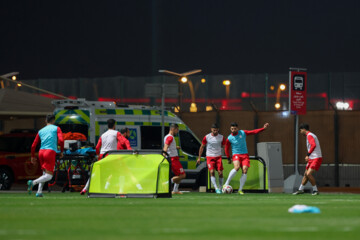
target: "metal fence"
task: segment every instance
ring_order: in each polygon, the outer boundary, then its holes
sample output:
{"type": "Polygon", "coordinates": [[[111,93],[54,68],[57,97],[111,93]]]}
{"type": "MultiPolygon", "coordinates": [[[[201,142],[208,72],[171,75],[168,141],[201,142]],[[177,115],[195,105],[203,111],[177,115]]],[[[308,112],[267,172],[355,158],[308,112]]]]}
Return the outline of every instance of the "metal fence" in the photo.
{"type": "MultiPolygon", "coordinates": [[[[278,91],[280,84],[288,85],[288,73],[276,74],[265,74],[217,75],[198,75],[190,76],[187,83],[181,83],[178,78],[166,75],[162,76],[146,77],[124,77],[124,76],[101,78],[44,79],[24,80],[27,83],[53,92],[62,94],[69,97],[85,98],[88,100],[115,100],[122,103],[131,104],[160,105],[160,99],[148,98],[145,97],[145,85],[148,83],[179,83],[180,97],[166,98],[166,106],[168,107],[180,105],[183,112],[189,111],[191,103],[195,100],[197,111],[204,111],[211,108],[210,106],[226,110],[251,110],[255,108],[259,111],[271,111],[275,110],[275,103],[279,102],[281,106],[279,110],[286,110],[288,107],[288,91],[278,91]],[[231,84],[228,87],[223,85],[223,80],[230,80],[231,84]]],[[[349,110],[360,110],[360,72],[354,73],[308,73],[307,110],[324,110],[331,109],[330,103],[335,107],[340,107],[345,106],[338,103],[346,103],[349,110]]],[[[33,91],[24,87],[25,91],[33,91]]]]}

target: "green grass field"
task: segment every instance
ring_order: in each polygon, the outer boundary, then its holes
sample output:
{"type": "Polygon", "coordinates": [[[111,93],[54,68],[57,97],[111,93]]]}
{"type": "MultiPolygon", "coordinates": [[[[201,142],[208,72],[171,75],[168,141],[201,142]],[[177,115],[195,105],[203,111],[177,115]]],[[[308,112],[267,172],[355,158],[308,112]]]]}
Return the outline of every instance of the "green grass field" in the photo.
{"type": "Polygon", "coordinates": [[[0,193],[0,239],[59,239],[63,240],[78,239],[205,239],[304,239],[357,239],[360,235],[360,195],[350,194],[322,194],[318,196],[305,195],[297,196],[286,194],[248,194],[241,196],[236,194],[226,195],[219,195],[203,193],[186,193],[182,196],[177,195],[170,199],[113,199],[87,198],[76,193],[55,193],[45,194],[45,198],[35,198],[34,194],[30,196],[24,193],[0,193]],[[288,208],[296,204],[303,204],[320,207],[321,214],[294,214],[288,213],[288,208]]]}

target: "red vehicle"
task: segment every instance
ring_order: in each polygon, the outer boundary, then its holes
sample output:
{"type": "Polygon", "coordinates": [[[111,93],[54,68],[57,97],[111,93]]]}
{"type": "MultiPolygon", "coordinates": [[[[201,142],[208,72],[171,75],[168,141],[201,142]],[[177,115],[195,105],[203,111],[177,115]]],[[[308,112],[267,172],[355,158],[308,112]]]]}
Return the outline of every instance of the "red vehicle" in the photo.
{"type": "Polygon", "coordinates": [[[9,190],[14,182],[19,182],[23,180],[33,179],[39,177],[42,173],[38,162],[34,164],[31,163],[31,146],[36,136],[36,132],[31,130],[15,130],[10,133],[2,135],[0,137],[0,190],[9,190]]]}

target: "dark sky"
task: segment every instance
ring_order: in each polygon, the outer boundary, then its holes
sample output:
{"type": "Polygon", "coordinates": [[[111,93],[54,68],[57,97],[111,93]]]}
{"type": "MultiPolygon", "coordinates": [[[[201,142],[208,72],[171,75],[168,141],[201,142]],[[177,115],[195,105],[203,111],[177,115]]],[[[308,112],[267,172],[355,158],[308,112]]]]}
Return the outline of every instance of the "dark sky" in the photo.
{"type": "Polygon", "coordinates": [[[0,73],[20,70],[22,79],[43,78],[101,77],[124,75],[129,76],[150,76],[157,73],[157,69],[168,69],[180,72],[202,67],[205,74],[273,73],[285,73],[290,66],[307,67],[310,72],[319,72],[360,71],[360,1],[356,0],[298,0],[231,1],[223,0],[167,0],[155,1],[147,0],[105,1],[86,0],[80,1],[51,1],[16,0],[0,2],[0,25],[1,29],[0,62],[0,73]]]}

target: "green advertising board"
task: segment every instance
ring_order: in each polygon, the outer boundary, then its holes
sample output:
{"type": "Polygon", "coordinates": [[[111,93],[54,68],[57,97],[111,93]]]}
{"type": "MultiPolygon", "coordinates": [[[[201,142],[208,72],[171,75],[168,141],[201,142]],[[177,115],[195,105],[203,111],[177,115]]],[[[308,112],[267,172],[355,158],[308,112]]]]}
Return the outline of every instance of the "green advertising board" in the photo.
{"type": "MultiPolygon", "coordinates": [[[[263,160],[259,158],[254,157],[250,157],[250,167],[247,173],[247,179],[245,184],[243,190],[247,192],[268,192],[268,182],[267,175],[266,166],[263,160]]],[[[240,180],[242,173],[241,168],[232,180],[231,180],[230,184],[235,191],[239,189],[240,180]]],[[[226,159],[222,159],[224,168],[223,173],[224,177],[224,181],[226,181],[230,171],[234,168],[233,164],[228,164],[228,161],[226,159]]],[[[210,180],[210,173],[208,170],[207,189],[208,192],[215,190],[215,189],[210,180]]],[[[216,179],[218,179],[218,174],[216,170],[216,179]]]]}

